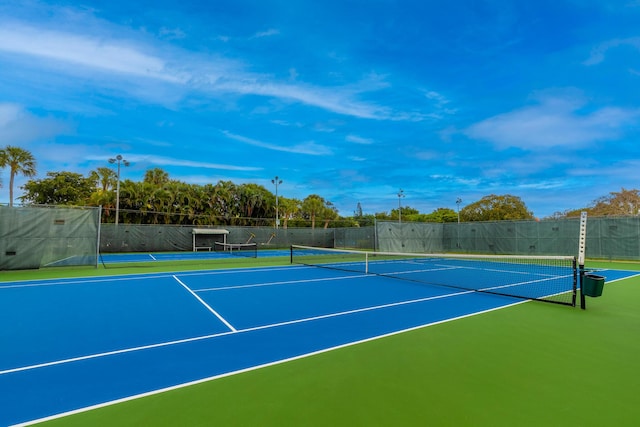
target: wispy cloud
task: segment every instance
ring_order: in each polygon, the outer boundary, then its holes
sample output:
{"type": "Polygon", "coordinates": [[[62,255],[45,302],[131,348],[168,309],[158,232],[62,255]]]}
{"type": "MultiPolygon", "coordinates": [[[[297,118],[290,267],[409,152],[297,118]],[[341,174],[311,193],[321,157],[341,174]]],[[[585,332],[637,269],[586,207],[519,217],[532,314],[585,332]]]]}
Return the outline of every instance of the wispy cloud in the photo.
{"type": "Polygon", "coordinates": [[[604,107],[588,112],[579,111],[585,102],[575,98],[561,96],[544,96],[537,104],[494,116],[468,127],[464,132],[470,138],[485,140],[490,142],[500,149],[515,147],[533,151],[551,148],[586,146],[594,142],[616,138],[623,133],[625,126],[635,123],[640,117],[640,110],[614,107],[604,107]]]}
{"type": "Polygon", "coordinates": [[[84,66],[109,72],[126,74],[162,80],[175,83],[184,83],[186,77],[168,71],[166,62],[158,57],[144,53],[134,46],[125,42],[121,42],[70,33],[61,32],[21,25],[2,25],[0,29],[0,51],[32,56],[84,66]]]}
{"type": "Polygon", "coordinates": [[[458,110],[446,106],[451,103],[449,99],[448,99],[442,94],[438,92],[430,90],[425,93],[425,97],[429,100],[434,103],[434,107],[437,109],[435,110],[444,114],[453,114],[458,110]]]}
{"type": "Polygon", "coordinates": [[[481,184],[482,180],[479,178],[469,179],[454,175],[433,174],[429,175],[429,180],[448,182],[457,183],[464,187],[469,188],[473,188],[481,184]]]}
{"type": "MultiPolygon", "coordinates": [[[[360,80],[344,86],[320,86],[302,82],[279,81],[271,76],[253,73],[246,70],[241,62],[220,57],[215,58],[181,50],[172,46],[156,46],[148,42],[109,38],[81,33],[55,30],[23,24],[6,22],[0,25],[0,51],[18,55],[54,61],[68,67],[57,67],[56,71],[76,75],[81,72],[78,66],[119,77],[127,77],[150,80],[172,84],[184,91],[225,92],[240,96],[253,95],[277,98],[284,101],[303,104],[342,115],[377,120],[422,120],[428,116],[419,113],[395,111],[389,107],[360,99],[363,95],[389,87],[383,76],[369,75],[360,80]]],[[[91,73],[84,74],[98,85],[108,85],[103,76],[99,78],[91,73]]],[[[181,30],[162,29],[162,34],[181,38],[181,30]]],[[[262,37],[276,34],[278,30],[269,30],[258,34],[262,37]]],[[[39,67],[47,67],[46,63],[40,62],[39,67]]]]}
{"type": "Polygon", "coordinates": [[[0,103],[0,139],[1,143],[6,145],[19,144],[24,144],[32,141],[45,140],[52,138],[59,134],[71,131],[70,125],[54,118],[46,117],[39,117],[32,114],[19,105],[10,103],[0,103]]]}
{"type": "Polygon", "coordinates": [[[19,106],[15,104],[4,103],[0,105],[0,128],[6,127],[9,123],[13,122],[22,115],[22,110],[19,106]]]}
{"type": "MultiPolygon", "coordinates": [[[[232,171],[258,171],[264,168],[245,166],[233,165],[212,163],[208,162],[202,162],[177,158],[133,153],[128,153],[125,158],[133,164],[138,163],[148,164],[156,166],[177,166],[191,168],[197,168],[232,171]]],[[[105,156],[90,155],[86,157],[86,160],[95,161],[105,161],[105,156]]]]}
{"type": "Polygon", "coordinates": [[[361,137],[356,135],[351,134],[346,136],[346,141],[351,142],[357,144],[365,145],[369,145],[374,143],[373,139],[361,137]]]}
{"type": "Polygon", "coordinates": [[[253,37],[254,38],[259,38],[268,37],[280,34],[280,31],[276,29],[268,29],[268,30],[256,33],[253,37]]]}
{"type": "Polygon", "coordinates": [[[258,95],[283,99],[319,108],[336,113],[360,118],[373,119],[393,119],[394,115],[391,109],[387,107],[358,101],[355,95],[349,88],[331,87],[319,87],[301,83],[297,84],[282,83],[269,80],[262,77],[248,76],[244,79],[220,80],[211,86],[211,90],[222,90],[234,93],[249,95],[258,95]]]}
{"type": "Polygon", "coordinates": [[[588,59],[583,62],[584,65],[590,66],[599,64],[604,61],[609,50],[624,46],[630,46],[635,48],[640,51],[640,37],[632,37],[630,38],[620,38],[609,40],[598,45],[593,48],[588,59]]]}
{"type": "Polygon", "coordinates": [[[299,154],[313,155],[316,156],[331,155],[332,151],[327,147],[311,142],[307,142],[291,146],[284,146],[268,143],[232,133],[227,131],[223,131],[223,134],[229,138],[246,144],[270,150],[299,154]]]}
{"type": "Polygon", "coordinates": [[[181,29],[177,28],[170,28],[164,27],[160,29],[159,34],[164,38],[170,40],[182,39],[186,37],[186,34],[181,29]]]}

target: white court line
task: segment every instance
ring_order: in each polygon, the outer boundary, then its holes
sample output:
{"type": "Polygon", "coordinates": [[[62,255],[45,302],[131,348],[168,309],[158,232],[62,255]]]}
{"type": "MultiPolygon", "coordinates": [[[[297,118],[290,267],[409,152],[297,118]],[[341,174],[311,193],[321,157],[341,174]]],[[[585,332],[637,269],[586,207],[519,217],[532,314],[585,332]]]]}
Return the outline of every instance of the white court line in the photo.
{"type": "MultiPolygon", "coordinates": [[[[552,281],[560,279],[568,279],[573,278],[573,274],[569,274],[561,276],[545,275],[546,277],[519,282],[509,283],[503,285],[481,288],[471,288],[460,285],[447,284],[435,282],[430,282],[415,280],[416,283],[422,283],[433,286],[454,288],[459,289],[471,289],[478,292],[490,292],[501,289],[518,287],[533,284],[552,281]]],[[[421,273],[427,273],[437,270],[429,269],[424,269],[422,270],[403,271],[383,273],[380,275],[395,278],[404,274],[421,273]]],[[[458,269],[455,267],[438,268],[437,271],[453,269],[458,269]]],[[[553,294],[549,295],[541,295],[540,298],[548,297],[557,295],[559,294],[553,294]]],[[[573,289],[568,289],[559,293],[560,294],[569,292],[573,289]]],[[[506,294],[515,297],[523,297],[513,294],[506,294]]]]}
{"type": "Polygon", "coordinates": [[[352,314],[411,304],[452,297],[472,293],[474,291],[462,291],[453,293],[423,298],[367,307],[334,313],[265,325],[252,327],[244,329],[177,340],[147,345],[82,356],[15,368],[0,371],[1,375],[70,363],[80,361],[93,359],[143,350],[165,347],[180,344],[210,339],[227,335],[244,333],[302,323],[352,314]]]}
{"type": "Polygon", "coordinates": [[[51,279],[43,279],[40,281],[23,281],[11,282],[11,284],[4,286],[0,283],[0,290],[7,289],[58,286],[80,285],[113,282],[140,280],[155,279],[169,278],[170,276],[166,274],[161,275],[150,275],[142,277],[138,276],[109,276],[90,278],[81,278],[77,280],[73,278],[63,279],[56,281],[51,281],[51,279]]]}
{"type": "Polygon", "coordinates": [[[248,328],[241,331],[242,332],[247,332],[270,328],[305,322],[323,319],[352,314],[365,312],[411,304],[447,298],[467,294],[474,293],[474,291],[462,291],[453,293],[436,296],[426,297],[416,299],[385,304],[375,306],[349,310],[337,313],[326,314],[303,319],[288,321],[267,325],[248,328]]]}
{"type": "Polygon", "coordinates": [[[198,289],[193,292],[202,292],[217,291],[258,287],[273,286],[278,285],[297,284],[301,283],[303,284],[317,282],[331,281],[340,280],[347,280],[356,278],[371,277],[371,275],[361,274],[363,275],[346,276],[327,278],[309,279],[293,280],[287,281],[269,282],[254,284],[238,285],[223,287],[208,288],[198,289]]]}
{"type": "Polygon", "coordinates": [[[192,295],[206,308],[213,314],[222,322],[233,332],[237,332],[236,328],[235,328],[223,317],[218,313],[203,300],[192,290],[179,279],[175,275],[171,276],[181,285],[192,295]]]}
{"type": "Polygon", "coordinates": [[[8,374],[18,372],[31,370],[81,361],[128,353],[162,347],[198,341],[232,334],[232,331],[207,335],[159,343],[110,351],[106,352],[64,359],[32,365],[9,369],[0,371],[0,375],[8,374]]]}
{"type": "Polygon", "coordinates": [[[155,261],[157,260],[152,254],[148,254],[151,259],[155,261]]]}
{"type": "Polygon", "coordinates": [[[239,274],[256,274],[256,272],[260,272],[266,270],[269,272],[290,271],[299,270],[317,270],[317,267],[294,265],[282,265],[284,266],[259,267],[240,269],[209,270],[196,270],[181,272],[178,273],[182,276],[188,275],[190,276],[194,275],[198,276],[215,275],[226,275],[230,274],[234,275],[239,274]]]}
{"type": "Polygon", "coordinates": [[[146,273],[141,274],[135,274],[115,276],[102,276],[78,278],[68,278],[55,281],[48,279],[17,281],[5,286],[4,287],[0,281],[0,290],[5,289],[27,288],[34,287],[63,286],[94,284],[99,284],[111,282],[124,282],[140,280],[150,280],[165,279],[173,277],[171,273],[152,274],[146,273]]]}
{"type": "MultiPolygon", "coordinates": [[[[486,271],[490,272],[514,274],[525,275],[547,276],[552,277],[565,277],[553,274],[535,271],[528,271],[493,268],[482,267],[470,265],[454,265],[442,263],[438,263],[433,265],[441,266],[440,268],[434,269],[426,269],[421,271],[437,271],[453,269],[454,270],[469,270],[486,271]]],[[[424,265],[426,263],[414,261],[407,260],[406,263],[411,263],[420,265],[424,265]]],[[[556,266],[552,266],[552,268],[567,268],[569,267],[556,266]]]]}
{"type": "Polygon", "coordinates": [[[52,279],[35,279],[4,282],[0,282],[0,290],[8,289],[38,287],[71,285],[101,283],[115,281],[131,281],[170,278],[175,274],[182,276],[193,276],[218,275],[248,273],[255,273],[260,270],[279,271],[289,271],[303,269],[311,269],[316,267],[285,266],[280,268],[268,267],[258,267],[251,269],[206,270],[195,270],[175,272],[159,273],[133,273],[121,275],[105,276],[90,276],[74,278],[65,278],[53,281],[52,279]]]}
{"type": "Polygon", "coordinates": [[[446,323],[457,320],[506,308],[524,303],[524,300],[507,305],[476,312],[412,327],[376,336],[342,344],[308,353],[303,354],[250,367],[208,377],[139,394],[122,398],[115,400],[77,409],[22,423],[16,424],[10,427],[19,427],[28,426],[92,410],[163,393],[231,376],[293,361],[364,343],[428,327],[446,323]]]}

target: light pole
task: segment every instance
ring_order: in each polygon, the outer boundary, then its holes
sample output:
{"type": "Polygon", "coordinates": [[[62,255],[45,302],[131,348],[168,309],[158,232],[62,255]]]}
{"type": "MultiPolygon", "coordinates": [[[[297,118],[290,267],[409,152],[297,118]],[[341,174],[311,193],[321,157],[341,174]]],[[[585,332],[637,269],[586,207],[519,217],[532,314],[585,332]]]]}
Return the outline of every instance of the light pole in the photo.
{"type": "Polygon", "coordinates": [[[457,234],[457,240],[456,247],[460,249],[460,236],[459,238],[460,230],[460,205],[462,202],[462,200],[459,196],[456,200],[457,210],[457,218],[458,224],[456,228],[457,234]]]}
{"type": "Polygon", "coordinates": [[[122,155],[118,155],[114,158],[111,158],[107,161],[111,164],[117,163],[117,175],[116,198],[116,207],[115,224],[118,225],[119,221],[119,204],[120,182],[120,178],[121,164],[126,167],[130,164],[127,160],[123,159],[122,155]]]}
{"type": "Polygon", "coordinates": [[[279,184],[282,184],[283,182],[278,176],[274,176],[276,177],[270,181],[274,184],[275,184],[276,192],[276,217],[275,228],[278,229],[279,225],[279,217],[278,196],[278,188],[279,184]]]}
{"type": "Polygon", "coordinates": [[[400,189],[398,193],[398,207],[399,223],[401,223],[401,200],[404,196],[405,198],[404,191],[405,190],[400,189]]]}

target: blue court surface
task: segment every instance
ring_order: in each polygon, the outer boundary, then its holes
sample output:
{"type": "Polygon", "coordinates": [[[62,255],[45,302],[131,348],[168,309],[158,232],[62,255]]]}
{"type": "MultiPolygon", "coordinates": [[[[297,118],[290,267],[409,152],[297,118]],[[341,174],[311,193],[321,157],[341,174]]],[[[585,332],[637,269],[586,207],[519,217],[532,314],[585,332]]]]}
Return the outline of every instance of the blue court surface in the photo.
{"type": "MultiPolygon", "coordinates": [[[[303,266],[262,268],[117,276],[93,278],[0,283],[0,395],[2,399],[0,426],[20,424],[137,397],[277,363],[404,331],[516,304],[522,299],[421,284],[369,274],[350,273],[303,266]]],[[[609,281],[630,276],[637,272],[602,271],[609,281]]]]}

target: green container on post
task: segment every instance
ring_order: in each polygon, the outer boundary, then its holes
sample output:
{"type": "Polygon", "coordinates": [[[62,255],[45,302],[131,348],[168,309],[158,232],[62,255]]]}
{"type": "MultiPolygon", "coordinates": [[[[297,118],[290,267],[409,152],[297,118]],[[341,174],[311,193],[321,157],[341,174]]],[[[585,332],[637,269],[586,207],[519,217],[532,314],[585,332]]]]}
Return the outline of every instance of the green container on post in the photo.
{"type": "Polygon", "coordinates": [[[582,287],[581,292],[585,295],[591,297],[599,297],[602,295],[605,278],[601,276],[592,274],[586,274],[583,278],[582,287]]]}

